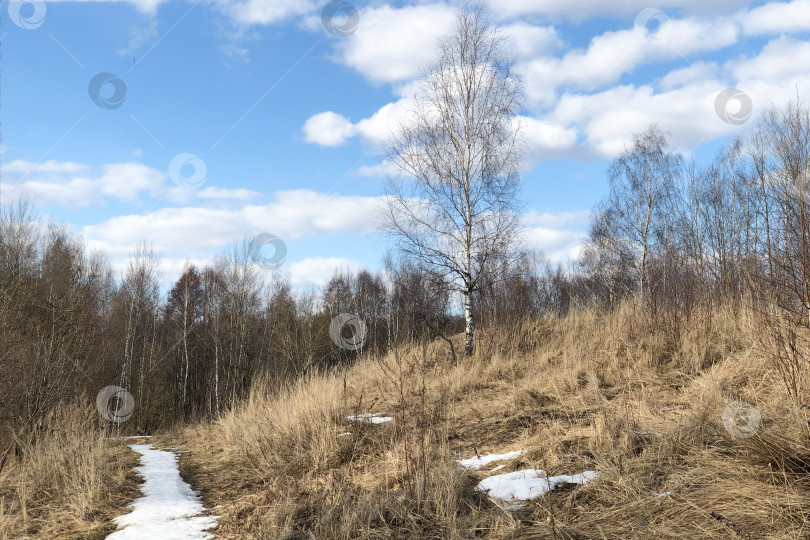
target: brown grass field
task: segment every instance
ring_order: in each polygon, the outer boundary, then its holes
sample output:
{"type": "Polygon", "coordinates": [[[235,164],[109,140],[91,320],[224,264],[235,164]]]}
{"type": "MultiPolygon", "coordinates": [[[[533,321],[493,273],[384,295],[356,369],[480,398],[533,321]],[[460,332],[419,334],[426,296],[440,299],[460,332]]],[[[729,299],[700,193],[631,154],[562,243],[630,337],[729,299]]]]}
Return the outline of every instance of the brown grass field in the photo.
{"type": "Polygon", "coordinates": [[[18,441],[22,450],[19,456],[7,455],[5,465],[0,472],[0,538],[101,539],[115,529],[112,518],[126,512],[126,504],[139,495],[137,487],[139,480],[132,468],[138,464],[137,456],[119,441],[108,439],[109,435],[94,405],[88,399],[85,405],[66,405],[51,413],[42,426],[42,434],[34,445],[25,440],[18,441]]]}
{"type": "MultiPolygon", "coordinates": [[[[279,392],[257,382],[250,398],[214,423],[203,423],[158,435],[156,445],[191,450],[181,457],[181,470],[221,520],[215,534],[218,539],[394,538],[703,539],[810,539],[810,436],[808,403],[790,398],[762,343],[753,314],[722,307],[695,317],[674,337],[653,329],[640,309],[629,303],[612,314],[587,311],[564,318],[533,321],[499,332],[481,332],[476,356],[454,363],[445,343],[401,349],[381,359],[364,359],[340,372],[310,376],[279,392]],[[454,460],[515,450],[526,450],[498,473],[533,467],[554,474],[571,474],[590,469],[602,472],[593,484],[557,489],[510,513],[473,489],[497,463],[478,471],[460,470],[454,460]],[[736,437],[723,427],[722,414],[729,403],[742,400],[755,406],[763,419],[753,438],[736,437]],[[393,422],[377,425],[347,421],[347,415],[372,412],[393,416],[393,422]]],[[[48,424],[52,433],[32,451],[0,472],[0,537],[87,538],[109,531],[109,522],[138,491],[129,470],[136,458],[118,441],[110,441],[89,417],[89,407],[70,411],[48,424]]]]}

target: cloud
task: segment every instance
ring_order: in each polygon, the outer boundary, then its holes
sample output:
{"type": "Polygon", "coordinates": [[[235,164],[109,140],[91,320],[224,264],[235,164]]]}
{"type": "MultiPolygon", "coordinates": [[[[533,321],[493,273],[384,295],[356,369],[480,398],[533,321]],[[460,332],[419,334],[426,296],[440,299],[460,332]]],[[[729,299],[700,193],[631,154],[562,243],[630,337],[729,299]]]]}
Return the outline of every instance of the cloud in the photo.
{"type": "Polygon", "coordinates": [[[587,239],[587,233],[583,232],[589,222],[591,214],[588,210],[561,212],[554,212],[538,213],[532,210],[522,215],[521,222],[523,227],[521,237],[525,246],[531,249],[541,251],[553,263],[564,263],[575,258],[587,239]]]}
{"type": "MultiPolygon", "coordinates": [[[[162,259],[166,278],[172,281],[180,275],[184,261],[189,260],[201,266],[212,261],[216,255],[229,246],[261,233],[271,233],[281,238],[289,246],[302,239],[338,235],[346,242],[353,236],[365,236],[377,232],[377,210],[380,198],[348,196],[320,193],[308,190],[276,192],[274,201],[266,205],[250,205],[233,209],[195,207],[165,208],[146,213],[117,216],[96,224],[80,227],[79,232],[90,248],[108,253],[116,268],[121,268],[139,243],[147,242],[162,259]]],[[[532,211],[524,216],[524,239],[528,247],[542,250],[555,262],[567,259],[570,252],[584,239],[584,233],[567,229],[584,226],[589,214],[585,211],[538,214],[532,211]]],[[[284,263],[295,286],[324,286],[337,268],[359,269],[363,264],[346,258],[327,255],[284,263]]]]}
{"type": "Polygon", "coordinates": [[[136,214],[113,217],[97,224],[82,227],[80,232],[90,248],[101,250],[114,259],[129,255],[142,240],[153,245],[157,252],[193,257],[206,253],[210,255],[216,250],[240,240],[247,230],[234,213],[225,209],[185,207],[161,209],[141,215],[136,214]]]}
{"type": "Polygon", "coordinates": [[[241,25],[264,25],[275,24],[297,16],[305,15],[315,10],[316,2],[309,0],[210,0],[216,9],[225,14],[234,22],[241,25]]]}
{"type": "Polygon", "coordinates": [[[602,0],[542,0],[489,0],[489,5],[498,16],[505,19],[528,15],[538,15],[557,20],[567,20],[578,22],[601,16],[608,16],[618,18],[631,18],[645,8],[657,8],[662,10],[681,11],[688,13],[704,13],[719,14],[733,12],[752,3],[754,0],[714,0],[710,2],[703,0],[628,0],[613,2],[602,0]]]}
{"type": "Polygon", "coordinates": [[[349,259],[332,257],[327,258],[319,257],[314,257],[301,260],[289,264],[289,273],[292,285],[298,287],[314,286],[319,287],[324,287],[338,269],[346,269],[355,271],[365,268],[363,264],[349,259]]]}
{"type": "Polygon", "coordinates": [[[96,205],[102,205],[111,200],[122,202],[138,202],[145,196],[152,198],[164,197],[173,202],[185,202],[196,198],[245,201],[259,196],[259,193],[241,188],[228,189],[209,186],[197,191],[186,190],[169,181],[166,171],[158,170],[136,162],[103,165],[95,175],[89,166],[69,161],[61,162],[50,160],[39,164],[22,160],[15,160],[1,166],[0,170],[3,176],[3,200],[12,201],[29,194],[42,205],[55,204],[70,208],[84,208],[96,205]]]}
{"type": "MultiPolygon", "coordinates": [[[[302,129],[307,142],[328,146],[338,146],[345,143],[350,137],[360,137],[371,145],[379,146],[388,140],[394,130],[406,117],[413,103],[409,97],[386,105],[369,117],[354,124],[341,115],[331,112],[320,113],[307,120],[302,129]]],[[[558,156],[561,152],[574,148],[578,140],[578,130],[547,120],[543,120],[531,117],[521,116],[516,119],[530,160],[540,160],[558,156]]],[[[388,170],[384,165],[363,166],[354,171],[354,176],[380,176],[385,177],[388,170]]]]}
{"type": "MultiPolygon", "coordinates": [[[[795,89],[810,86],[810,43],[785,35],[771,39],[756,55],[736,57],[722,64],[712,61],[698,61],[685,67],[679,67],[649,82],[614,85],[624,75],[635,72],[644,63],[679,59],[680,55],[712,52],[737,42],[742,34],[741,26],[733,20],[700,20],[691,18],[672,21],[670,38],[658,46],[648,43],[635,29],[606,32],[592,40],[586,49],[571,51],[559,58],[544,56],[521,64],[520,69],[525,73],[526,85],[535,106],[534,113],[521,118],[530,165],[547,159],[611,159],[621,152],[633,135],[654,123],[670,134],[673,145],[687,154],[698,145],[727,136],[741,134],[743,128],[723,122],[715,112],[715,99],[725,88],[736,87],[750,95],[754,102],[753,118],[772,103],[781,103],[795,97],[795,89]]],[[[315,115],[307,127],[311,129],[317,119],[326,126],[318,136],[310,135],[306,140],[318,144],[341,144],[351,137],[359,137],[373,144],[385,140],[399,121],[405,118],[412,103],[406,96],[383,106],[370,116],[354,123],[338,113],[330,111],[329,117],[315,115]]],[[[362,169],[360,174],[379,175],[381,168],[362,169]]],[[[413,89],[415,84],[400,87],[413,89]]]]}
{"type": "Polygon", "coordinates": [[[720,69],[716,63],[699,61],[684,68],[673,70],[660,79],[657,84],[657,87],[662,90],[670,90],[698,82],[702,80],[711,80],[720,69]]]}
{"type": "Polygon", "coordinates": [[[718,92],[725,88],[725,84],[715,81],[703,81],[685,87],[659,93],[646,84],[639,87],[624,85],[593,94],[565,94],[549,116],[564,125],[574,125],[585,137],[579,148],[579,158],[593,158],[612,159],[621,152],[634,133],[642,131],[652,124],[656,124],[663,130],[670,133],[672,142],[676,148],[690,149],[703,140],[711,140],[734,132],[735,126],[723,123],[714,112],[714,101],[718,92]]]}
{"type": "Polygon", "coordinates": [[[673,145],[686,154],[700,144],[728,136],[740,135],[753,126],[758,115],[772,104],[780,105],[795,97],[796,88],[810,88],[810,43],[795,40],[787,36],[781,36],[766,44],[757,55],[749,57],[738,57],[711,71],[710,78],[708,66],[699,65],[673,72],[663,78],[658,89],[652,84],[622,85],[595,93],[582,94],[566,92],[546,115],[549,120],[561,125],[575,128],[582,136],[579,157],[614,158],[634,134],[654,123],[670,134],[673,145]],[[715,110],[715,101],[719,93],[729,87],[736,87],[751,97],[754,105],[750,121],[742,126],[731,125],[720,119],[715,110]]]}
{"type": "Polygon", "coordinates": [[[553,263],[565,262],[573,259],[587,239],[587,234],[583,232],[577,232],[569,230],[544,227],[531,227],[523,230],[522,239],[525,245],[530,248],[541,252],[553,263]]]}
{"type": "MultiPolygon", "coordinates": [[[[657,120],[661,111],[669,119],[668,110],[705,115],[713,98],[724,86],[716,80],[716,65],[697,62],[689,68],[676,70],[657,81],[661,95],[648,85],[613,85],[645,64],[677,60],[688,54],[711,52],[736,44],[742,31],[739,23],[727,18],[702,19],[692,17],[669,20],[666,39],[655,45],[628,20],[628,29],[605,32],[593,38],[586,48],[570,50],[560,57],[553,54],[562,44],[562,35],[553,27],[532,25],[522,21],[503,24],[500,29],[512,40],[519,59],[517,70],[523,75],[533,115],[524,117],[524,131],[531,162],[558,157],[611,156],[620,151],[624,140],[657,120]],[[615,111],[613,98],[640,99],[645,106],[636,111],[633,103],[616,100],[621,115],[615,111]],[[699,99],[699,106],[690,106],[679,101],[690,95],[699,99]],[[572,114],[573,105],[585,105],[589,114],[572,114]],[[600,109],[588,96],[598,96],[607,100],[600,109]],[[580,146],[583,151],[570,152],[580,146]],[[707,83],[717,84],[710,89],[707,83]]],[[[429,30],[438,36],[452,26],[452,9],[442,3],[399,9],[381,7],[368,10],[371,27],[346,40],[339,46],[336,60],[358,70],[368,79],[377,82],[390,82],[401,98],[382,107],[370,116],[355,122],[336,111],[318,113],[307,120],[302,129],[306,142],[327,146],[339,146],[354,136],[373,144],[386,140],[400,121],[407,116],[420,74],[407,53],[403,64],[402,52],[415,50],[423,38],[404,39],[399,34],[410,27],[409,16],[416,10],[448,15],[446,24],[436,24],[429,30]]],[[[702,126],[690,128],[683,121],[675,127],[685,145],[702,140],[708,127],[709,136],[729,134],[728,126],[708,124],[714,120],[708,114],[702,126]]],[[[598,12],[600,3],[593,3],[592,8],[598,12]]],[[[570,3],[556,3],[561,7],[570,3]]]]}
{"type": "Polygon", "coordinates": [[[139,163],[126,163],[122,164],[112,164],[103,166],[104,174],[96,180],[92,181],[103,194],[116,199],[129,202],[138,199],[142,193],[147,193],[153,197],[157,196],[164,185],[166,174],[162,172],[139,163]]]}
{"type": "Polygon", "coordinates": [[[347,196],[320,193],[310,190],[277,191],[275,201],[267,205],[259,206],[248,206],[241,210],[246,222],[255,228],[268,231],[286,238],[293,239],[325,233],[358,234],[371,234],[377,231],[377,212],[380,202],[380,197],[347,196]]]}
{"type": "MultiPolygon", "coordinates": [[[[89,248],[102,251],[109,255],[116,268],[121,268],[139,243],[146,242],[172,266],[165,276],[170,280],[177,279],[182,269],[182,262],[188,259],[203,264],[210,262],[224,249],[247,238],[263,233],[272,233],[289,245],[304,238],[318,238],[330,235],[338,235],[346,241],[353,236],[365,236],[377,232],[377,218],[378,198],[319,193],[309,190],[275,192],[275,200],[265,205],[247,205],[235,208],[185,206],[177,208],[163,208],[146,213],[116,216],[95,224],[80,227],[77,231],[87,243],[89,248]]],[[[293,282],[299,285],[323,285],[337,266],[356,268],[361,264],[342,258],[311,258],[290,265],[293,282]]]]}
{"type": "Polygon", "coordinates": [[[53,160],[37,163],[24,160],[14,160],[6,164],[2,164],[0,167],[3,173],[21,173],[25,174],[34,173],[73,173],[89,169],[87,165],[67,161],[63,162],[53,160]]]}
{"type": "Polygon", "coordinates": [[[378,142],[384,141],[389,138],[394,128],[400,123],[406,119],[413,106],[413,100],[410,98],[404,98],[386,105],[382,107],[370,117],[359,121],[355,126],[356,132],[371,141],[378,142]]]}
{"type": "Polygon", "coordinates": [[[233,42],[229,42],[221,46],[220,49],[226,59],[227,60],[234,63],[249,63],[249,50],[233,42]]]}
{"type": "Polygon", "coordinates": [[[351,175],[359,177],[386,178],[390,176],[394,176],[398,173],[392,166],[391,162],[387,161],[383,161],[374,165],[368,165],[357,167],[351,175]]]}
{"type": "Polygon", "coordinates": [[[762,49],[759,54],[753,57],[744,57],[733,59],[726,64],[735,80],[749,84],[755,81],[760,81],[777,84],[790,81],[795,77],[805,77],[810,67],[810,42],[796,40],[787,36],[781,36],[766,44],[762,49]]]}
{"type": "Polygon", "coordinates": [[[552,26],[535,26],[522,21],[518,21],[507,25],[500,26],[500,31],[509,39],[509,47],[519,59],[532,58],[542,54],[546,54],[560,48],[563,44],[563,41],[557,30],[552,26]]]}
{"type": "Polygon", "coordinates": [[[84,227],[81,232],[84,237],[109,253],[129,253],[140,240],[147,240],[163,251],[192,256],[234,243],[248,235],[266,232],[274,234],[287,241],[324,234],[363,235],[374,233],[377,229],[376,211],[380,200],[376,197],[347,196],[320,193],[309,190],[277,191],[274,202],[264,205],[246,205],[235,209],[200,207],[163,208],[142,215],[136,214],[113,217],[101,223],[84,227]]]}
{"type": "MultiPolygon", "coordinates": [[[[315,11],[319,4],[324,2],[309,0],[201,0],[206,4],[228,16],[233,23],[246,26],[275,24],[296,17],[304,16],[315,11]]],[[[138,11],[144,14],[153,16],[157,14],[159,6],[170,0],[47,0],[51,2],[116,2],[132,4],[138,11]]]]}
{"type": "Polygon", "coordinates": [[[318,144],[324,146],[339,146],[345,143],[347,139],[354,134],[354,125],[345,116],[329,111],[313,115],[305,123],[302,129],[305,140],[310,143],[318,144]]]}
{"type": "Polygon", "coordinates": [[[335,60],[357,71],[370,81],[376,83],[388,83],[410,80],[420,75],[421,70],[434,60],[436,38],[449,33],[455,20],[455,8],[442,2],[396,8],[386,5],[364,9],[360,13],[360,24],[353,36],[340,40],[336,45],[335,60]]]}
{"type": "Polygon", "coordinates": [[[574,225],[581,226],[586,224],[590,221],[591,213],[589,210],[585,210],[570,212],[543,213],[539,214],[532,210],[523,215],[522,223],[529,228],[533,226],[545,228],[560,228],[574,225]]]}
{"type": "Polygon", "coordinates": [[[228,189],[213,187],[206,187],[196,192],[197,197],[204,199],[233,200],[237,200],[244,201],[259,197],[262,193],[242,188],[228,189]]]}
{"type": "Polygon", "coordinates": [[[60,162],[50,161],[38,165],[18,160],[3,166],[3,173],[15,172],[24,172],[19,178],[7,178],[3,186],[4,196],[14,200],[25,194],[31,195],[39,202],[45,204],[56,204],[67,207],[80,208],[102,203],[109,199],[130,202],[137,200],[144,192],[154,197],[160,192],[165,180],[165,173],[137,163],[110,164],[102,167],[102,173],[96,177],[86,174],[88,166],[70,162],[60,162]]]}
{"type": "Polygon", "coordinates": [[[157,12],[160,5],[169,0],[48,0],[49,2],[107,2],[111,3],[116,2],[124,2],[131,3],[140,12],[149,15],[155,15],[157,12]]]}
{"type": "Polygon", "coordinates": [[[578,144],[578,134],[576,129],[546,120],[542,120],[530,117],[519,117],[517,120],[526,151],[528,160],[542,160],[558,156],[564,151],[572,149],[578,144]]]}
{"type": "Polygon", "coordinates": [[[572,50],[561,57],[542,56],[520,63],[516,69],[525,76],[527,93],[532,105],[543,107],[552,105],[558,99],[558,89],[592,91],[615,84],[624,75],[630,74],[644,64],[672,60],[697,52],[714,51],[736,43],[739,33],[739,27],[731,21],[702,21],[694,19],[671,20],[667,33],[668,37],[656,45],[647,40],[642,33],[634,29],[606,32],[592,39],[587,49],[572,50]]]}
{"type": "Polygon", "coordinates": [[[157,19],[152,19],[146,20],[146,24],[131,27],[129,31],[130,35],[127,45],[115,51],[120,56],[128,56],[134,54],[144,46],[157,40],[158,34],[157,19]]]}
{"type": "Polygon", "coordinates": [[[810,0],[795,0],[791,2],[772,2],[755,8],[739,17],[741,23],[745,33],[748,35],[777,34],[785,32],[804,32],[810,30],[810,0]]]}
{"type": "Polygon", "coordinates": [[[317,114],[309,118],[302,128],[306,141],[315,144],[326,146],[338,146],[344,144],[349,138],[358,136],[373,144],[378,144],[388,139],[396,126],[406,118],[413,105],[412,98],[403,98],[395,102],[386,104],[371,116],[352,124],[350,120],[342,115],[329,111],[317,114]]]}

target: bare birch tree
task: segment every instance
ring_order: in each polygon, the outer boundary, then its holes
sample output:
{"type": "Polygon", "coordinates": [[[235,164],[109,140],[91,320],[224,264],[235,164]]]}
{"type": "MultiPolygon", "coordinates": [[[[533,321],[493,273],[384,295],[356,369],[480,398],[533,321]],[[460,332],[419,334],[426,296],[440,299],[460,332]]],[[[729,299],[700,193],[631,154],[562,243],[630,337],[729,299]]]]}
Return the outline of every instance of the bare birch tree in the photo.
{"type": "Polygon", "coordinates": [[[519,165],[521,154],[518,117],[523,99],[522,80],[514,73],[504,38],[492,24],[483,8],[479,6],[460,9],[453,34],[438,40],[436,61],[425,73],[407,120],[398,126],[388,142],[385,152],[394,169],[388,180],[385,214],[387,228],[394,236],[402,253],[425,271],[463,297],[465,321],[465,353],[471,355],[474,349],[474,331],[473,296],[479,287],[479,278],[490,259],[497,256],[509,258],[517,238],[519,222],[519,165]]]}
{"type": "Polygon", "coordinates": [[[624,240],[623,247],[634,262],[640,291],[645,296],[648,288],[648,264],[656,244],[656,240],[664,234],[669,207],[674,193],[674,183],[682,163],[682,157],[670,150],[665,136],[657,127],[653,126],[643,133],[635,135],[632,148],[626,150],[612,164],[608,172],[610,183],[610,193],[607,203],[615,236],[624,240]]]}

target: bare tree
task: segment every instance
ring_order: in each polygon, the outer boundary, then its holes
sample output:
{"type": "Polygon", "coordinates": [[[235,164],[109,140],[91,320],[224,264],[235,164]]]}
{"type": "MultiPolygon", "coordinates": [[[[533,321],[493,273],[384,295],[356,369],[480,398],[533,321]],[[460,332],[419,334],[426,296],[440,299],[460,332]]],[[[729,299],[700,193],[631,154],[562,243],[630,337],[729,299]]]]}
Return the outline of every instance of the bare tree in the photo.
{"type": "Polygon", "coordinates": [[[508,255],[517,240],[518,224],[519,163],[521,156],[518,118],[523,96],[521,79],[515,74],[505,48],[505,40],[492,24],[481,6],[463,8],[458,14],[454,33],[437,42],[437,60],[425,73],[408,119],[399,126],[388,142],[386,153],[394,169],[387,186],[385,216],[387,229],[395,236],[402,253],[463,298],[465,318],[465,353],[471,355],[474,349],[473,295],[479,287],[479,278],[491,257],[508,255]]]}
{"type": "Polygon", "coordinates": [[[798,399],[806,395],[810,384],[810,356],[807,352],[810,341],[810,223],[810,108],[798,101],[780,109],[772,108],[763,116],[754,139],[752,159],[764,199],[760,212],[765,221],[765,230],[757,235],[762,239],[760,248],[768,265],[760,271],[755,290],[761,302],[760,311],[764,315],[765,343],[772,353],[772,358],[791,395],[798,399]]]}
{"type": "Polygon", "coordinates": [[[155,363],[158,357],[158,326],[161,297],[160,286],[161,281],[160,260],[151,247],[144,243],[140,243],[132,255],[122,276],[122,282],[117,295],[115,318],[123,341],[123,351],[120,351],[120,385],[128,390],[135,396],[137,403],[135,417],[138,427],[142,429],[149,420],[147,410],[152,394],[152,387],[147,378],[152,376],[155,363]]]}
{"type": "Polygon", "coordinates": [[[643,133],[635,135],[632,148],[626,150],[611,166],[608,173],[610,181],[610,194],[607,204],[613,236],[623,240],[622,248],[627,256],[633,260],[641,293],[645,296],[648,283],[648,262],[657,243],[667,243],[668,218],[674,193],[674,182],[682,162],[681,156],[670,151],[665,135],[657,127],[653,126],[643,133]]]}

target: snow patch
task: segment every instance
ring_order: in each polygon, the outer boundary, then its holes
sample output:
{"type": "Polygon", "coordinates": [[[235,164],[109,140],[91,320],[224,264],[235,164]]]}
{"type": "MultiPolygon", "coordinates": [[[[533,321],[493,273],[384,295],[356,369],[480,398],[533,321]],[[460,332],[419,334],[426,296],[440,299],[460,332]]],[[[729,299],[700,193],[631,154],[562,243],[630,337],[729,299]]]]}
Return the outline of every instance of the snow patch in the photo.
{"type": "Polygon", "coordinates": [[[380,416],[381,413],[370,413],[366,414],[356,415],[346,417],[351,421],[364,422],[378,424],[388,422],[393,420],[393,418],[385,416],[380,416]]]}
{"type": "Polygon", "coordinates": [[[154,449],[152,444],[139,445],[133,444],[130,448],[141,455],[141,465],[134,469],[145,479],[140,488],[144,496],[135,500],[131,505],[132,511],[113,520],[120,529],[108,536],[106,540],[149,540],[158,538],[165,540],[211,539],[215,537],[206,530],[217,526],[218,516],[203,516],[205,509],[198,494],[180,476],[176,454],[154,449]]]}
{"type": "Polygon", "coordinates": [[[477,485],[476,490],[486,493],[491,500],[506,510],[516,510],[525,506],[525,501],[530,500],[545,494],[562,484],[578,484],[585,485],[599,476],[599,472],[593,471],[586,471],[573,475],[563,475],[548,477],[544,470],[527,469],[489,477],[483,480],[477,485]]]}
{"type": "Polygon", "coordinates": [[[462,468],[477,470],[493,462],[510,460],[518,457],[525,451],[521,450],[510,452],[503,454],[494,454],[462,460],[458,460],[459,466],[462,468]]]}

